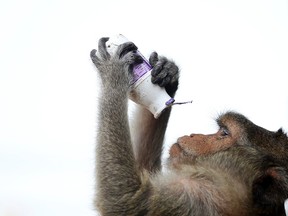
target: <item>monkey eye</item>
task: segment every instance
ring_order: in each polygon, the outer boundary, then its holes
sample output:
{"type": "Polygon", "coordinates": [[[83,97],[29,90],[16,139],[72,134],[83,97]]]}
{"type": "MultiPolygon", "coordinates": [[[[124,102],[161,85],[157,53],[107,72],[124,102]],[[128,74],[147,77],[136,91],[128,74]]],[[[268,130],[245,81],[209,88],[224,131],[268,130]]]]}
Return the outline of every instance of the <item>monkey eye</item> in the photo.
{"type": "Polygon", "coordinates": [[[230,134],[228,130],[229,129],[223,128],[221,128],[220,131],[221,136],[228,136],[230,134]]]}

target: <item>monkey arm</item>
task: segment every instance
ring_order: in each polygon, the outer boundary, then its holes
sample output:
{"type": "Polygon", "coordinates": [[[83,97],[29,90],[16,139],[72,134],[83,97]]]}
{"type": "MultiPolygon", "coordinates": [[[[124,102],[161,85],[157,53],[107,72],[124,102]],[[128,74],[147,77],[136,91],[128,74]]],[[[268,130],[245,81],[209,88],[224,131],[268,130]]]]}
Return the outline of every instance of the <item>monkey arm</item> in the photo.
{"type": "Polygon", "coordinates": [[[98,190],[96,196],[96,204],[103,215],[120,215],[123,209],[137,209],[137,197],[142,196],[145,192],[147,186],[141,178],[141,174],[136,164],[133,152],[128,120],[127,110],[128,104],[128,95],[131,79],[131,65],[135,63],[138,57],[136,52],[134,52],[137,48],[133,43],[127,43],[119,46],[118,50],[114,56],[110,56],[106,49],[105,43],[109,38],[104,38],[99,40],[99,51],[101,58],[96,55],[96,50],[91,51],[91,57],[93,62],[97,68],[102,82],[102,89],[99,101],[99,108],[96,155],[96,178],[98,190]]]}
{"type": "MultiPolygon", "coordinates": [[[[145,168],[149,171],[160,170],[160,162],[163,140],[171,109],[165,110],[157,121],[148,111],[142,110],[138,124],[144,125],[140,129],[136,139],[139,148],[136,151],[137,162],[134,156],[127,112],[128,106],[128,95],[133,76],[131,72],[133,64],[139,63],[140,56],[134,51],[138,48],[132,43],[126,43],[119,46],[115,54],[111,55],[107,52],[105,44],[108,38],[100,39],[98,48],[100,57],[96,57],[96,50],[91,51],[91,58],[98,70],[102,83],[102,90],[99,102],[99,108],[96,156],[96,174],[97,184],[96,204],[103,215],[122,215],[125,211],[125,215],[135,215],[135,211],[139,215],[145,215],[148,210],[148,206],[150,201],[149,197],[153,191],[147,172],[143,172],[140,168],[145,168]],[[147,156],[147,160],[143,159],[147,156]]],[[[154,60],[157,65],[154,65],[152,82],[166,88],[167,93],[175,94],[178,84],[178,67],[165,58],[158,60],[158,56],[156,53],[154,60]]]]}
{"type": "Polygon", "coordinates": [[[98,135],[97,140],[98,146],[96,150],[97,174],[100,187],[103,193],[100,190],[100,195],[105,196],[102,198],[108,197],[112,199],[111,202],[116,201],[120,198],[119,195],[127,193],[130,191],[134,192],[139,188],[141,183],[138,170],[137,170],[133,154],[127,115],[127,97],[126,93],[112,89],[104,90],[103,95],[100,100],[99,109],[100,110],[99,117],[98,135]],[[106,196],[106,194],[110,194],[110,196],[106,196]]]}
{"type": "Polygon", "coordinates": [[[147,195],[151,189],[149,179],[144,177],[138,168],[133,153],[127,115],[127,94],[116,89],[108,89],[103,91],[99,106],[99,116],[96,155],[96,177],[98,190],[96,196],[96,204],[100,212],[104,215],[133,215],[137,212],[146,211],[149,197],[147,195]]]}
{"type": "Polygon", "coordinates": [[[134,121],[133,135],[134,141],[134,150],[137,162],[140,168],[141,169],[145,169],[151,172],[156,172],[161,170],[161,159],[163,146],[163,142],[167,125],[171,111],[171,108],[166,109],[161,115],[158,119],[155,119],[151,113],[147,110],[141,107],[137,107],[136,116],[135,114],[134,121]]]}
{"type": "MultiPolygon", "coordinates": [[[[134,148],[135,155],[139,166],[142,170],[142,167],[150,172],[158,172],[161,168],[161,159],[163,144],[164,137],[171,111],[171,108],[166,109],[161,115],[158,119],[155,119],[151,113],[142,107],[138,106],[135,117],[133,118],[134,122],[133,128],[134,148]]],[[[151,82],[155,84],[165,88],[168,94],[173,98],[178,88],[179,74],[179,68],[173,61],[169,60],[165,57],[159,57],[157,53],[153,52],[150,57],[149,61],[153,68],[151,72],[152,78],[151,82]]]]}

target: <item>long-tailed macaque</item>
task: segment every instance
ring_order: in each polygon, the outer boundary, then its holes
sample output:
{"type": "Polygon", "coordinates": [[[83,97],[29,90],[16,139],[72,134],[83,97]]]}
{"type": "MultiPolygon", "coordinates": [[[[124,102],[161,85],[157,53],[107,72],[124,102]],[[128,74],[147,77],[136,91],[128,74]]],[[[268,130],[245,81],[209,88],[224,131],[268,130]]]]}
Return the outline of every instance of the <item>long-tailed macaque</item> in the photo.
{"type": "MultiPolygon", "coordinates": [[[[96,169],[97,189],[95,205],[101,214],[111,216],[143,215],[160,216],[173,215],[177,216],[196,215],[202,216],[209,215],[215,216],[220,215],[284,215],[284,201],[288,196],[288,139],[281,129],[276,132],[266,130],[254,124],[242,115],[232,112],[226,113],[218,117],[219,132],[209,135],[193,134],[186,136],[180,137],[170,150],[170,156],[167,163],[168,171],[162,172],[161,157],[163,140],[171,108],[166,109],[158,119],[154,119],[151,113],[141,107],[134,118],[137,122],[132,135],[130,131],[127,110],[128,94],[130,90],[132,76],[132,66],[142,61],[136,53],[137,47],[131,42],[120,45],[116,53],[112,55],[107,52],[105,45],[108,38],[103,38],[99,40],[98,54],[96,57],[96,50],[91,50],[91,57],[99,72],[102,83],[102,90],[99,105],[99,121],[96,154],[96,169]]],[[[157,53],[153,53],[149,60],[153,67],[152,76],[152,82],[165,88],[169,95],[173,98],[178,86],[179,71],[175,63],[163,57],[159,57],[157,53]]]]}

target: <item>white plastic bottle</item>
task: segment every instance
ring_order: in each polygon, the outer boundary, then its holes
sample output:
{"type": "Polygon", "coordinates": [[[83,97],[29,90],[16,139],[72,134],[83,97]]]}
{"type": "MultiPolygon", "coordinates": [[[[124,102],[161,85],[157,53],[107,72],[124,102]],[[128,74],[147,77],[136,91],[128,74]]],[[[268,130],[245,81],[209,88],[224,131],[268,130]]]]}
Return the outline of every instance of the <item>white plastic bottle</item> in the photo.
{"type": "MultiPolygon", "coordinates": [[[[152,84],[151,79],[151,73],[152,67],[142,54],[138,51],[137,51],[139,55],[143,58],[143,62],[140,64],[134,66],[133,69],[134,79],[132,89],[129,95],[130,99],[146,108],[153,114],[155,118],[159,117],[164,109],[173,104],[175,100],[168,95],[165,89],[158,86],[159,85],[152,84]]],[[[127,38],[120,34],[109,38],[106,44],[107,51],[112,55],[116,50],[119,45],[129,41],[127,38]]]]}

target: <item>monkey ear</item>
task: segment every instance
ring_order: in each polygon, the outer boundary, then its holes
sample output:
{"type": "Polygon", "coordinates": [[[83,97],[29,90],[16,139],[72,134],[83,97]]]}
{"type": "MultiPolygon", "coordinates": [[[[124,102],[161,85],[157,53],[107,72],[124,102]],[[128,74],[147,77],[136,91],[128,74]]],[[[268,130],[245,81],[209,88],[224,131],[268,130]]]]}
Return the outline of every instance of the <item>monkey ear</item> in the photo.
{"type": "Polygon", "coordinates": [[[286,170],[284,168],[280,167],[269,167],[264,171],[262,175],[255,180],[254,179],[253,185],[252,192],[254,204],[257,206],[261,206],[262,208],[266,206],[275,206],[276,209],[279,204],[283,206],[285,199],[287,199],[288,195],[288,174],[286,170]]]}

